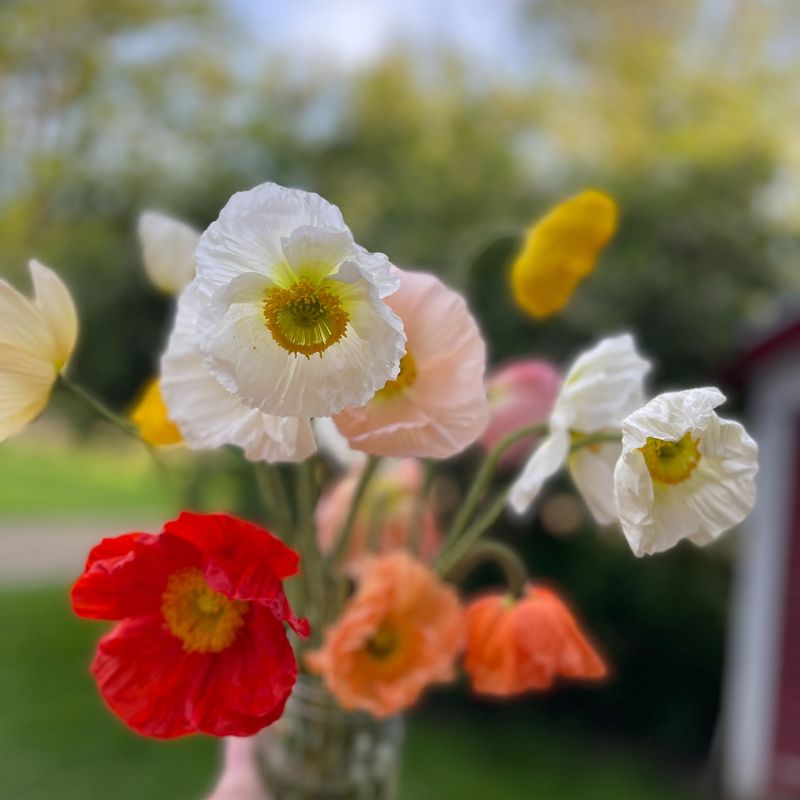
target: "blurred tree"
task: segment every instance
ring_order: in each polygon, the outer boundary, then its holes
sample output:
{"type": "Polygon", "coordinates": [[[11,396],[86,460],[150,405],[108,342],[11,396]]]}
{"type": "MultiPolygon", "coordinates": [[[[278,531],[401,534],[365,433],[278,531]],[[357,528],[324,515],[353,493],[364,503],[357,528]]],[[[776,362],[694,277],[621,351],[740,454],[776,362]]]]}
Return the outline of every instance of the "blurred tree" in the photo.
{"type": "MultiPolygon", "coordinates": [[[[793,186],[800,186],[798,63],[800,8],[793,0],[710,2],[702,0],[520,1],[520,23],[514,33],[532,57],[510,81],[485,74],[461,54],[400,47],[358,71],[304,69],[296,54],[281,52],[227,13],[222,0],[134,3],[127,0],[6,0],[0,7],[0,252],[3,273],[21,281],[26,258],[34,254],[65,274],[79,301],[82,331],[76,367],[79,379],[123,407],[157,364],[172,305],[146,284],[133,231],[139,210],[154,206],[204,228],[232,193],[269,179],[314,190],[340,205],[358,241],[404,265],[446,272],[450,282],[466,287],[490,339],[493,359],[534,351],[564,360],[591,339],[627,326],[635,328],[643,349],[658,363],[660,385],[709,381],[734,351],[740,322],[790,288],[799,289],[800,222],[783,215],[780,238],[774,225],[793,186]],[[510,304],[505,277],[515,245],[513,234],[562,197],[592,184],[614,193],[621,207],[621,231],[563,315],[534,325],[510,304]]],[[[676,747],[702,747],[713,719],[721,658],[726,567],[686,548],[643,566],[588,532],[566,547],[542,543],[533,523],[528,527],[536,572],[562,580],[610,648],[621,681],[612,694],[578,702],[606,721],[621,716],[627,730],[647,733],[676,747]],[[676,681],[687,661],[701,667],[676,681]],[[663,642],[679,642],[662,660],[663,642]],[[680,585],[680,606],[669,594],[680,585]]]]}

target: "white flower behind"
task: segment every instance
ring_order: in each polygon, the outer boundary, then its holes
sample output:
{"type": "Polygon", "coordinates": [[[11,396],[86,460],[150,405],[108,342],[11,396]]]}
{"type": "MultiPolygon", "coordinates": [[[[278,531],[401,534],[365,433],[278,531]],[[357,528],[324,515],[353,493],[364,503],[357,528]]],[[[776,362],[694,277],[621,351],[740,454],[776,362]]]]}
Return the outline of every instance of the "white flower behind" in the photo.
{"type": "Polygon", "coordinates": [[[162,357],[160,387],[171,418],[179,428],[186,443],[193,449],[211,449],[231,444],[241,447],[249,461],[300,462],[317,451],[310,420],[304,418],[271,416],[242,404],[240,400],[219,384],[206,365],[195,343],[199,309],[195,284],[190,284],[179,297],[175,324],[166,351],[162,357]]]}
{"type": "Polygon", "coordinates": [[[405,345],[402,323],[382,299],[396,290],[400,282],[386,256],[369,253],[356,245],[337,208],[315,194],[267,183],[232,197],[217,219],[203,234],[197,250],[197,288],[199,303],[198,344],[215,379],[245,404],[266,413],[287,416],[332,416],[347,406],[363,406],[378,389],[397,376],[405,345]]]}
{"type": "Polygon", "coordinates": [[[195,277],[195,253],[200,237],[200,232],[185,223],[158,212],[146,211],[140,215],[137,228],[146,272],[152,283],[159,289],[168,294],[178,295],[195,277]]]}
{"type": "Polygon", "coordinates": [[[319,452],[325,455],[338,467],[345,470],[350,470],[363,464],[367,458],[367,454],[352,449],[348,441],[339,431],[332,418],[325,417],[313,418],[312,424],[319,452]]]}
{"type": "Polygon", "coordinates": [[[651,364],[637,353],[633,338],[628,334],[602,339],[598,344],[578,357],[566,374],[549,420],[549,433],[534,452],[511,488],[509,503],[520,514],[531,506],[546,480],[555,473],[567,462],[573,479],[598,524],[610,524],[616,517],[613,495],[613,469],[622,447],[617,442],[606,442],[580,448],[570,456],[572,438],[593,434],[618,432],[623,419],[644,403],[644,378],[651,364]]]}
{"type": "Polygon", "coordinates": [[[57,378],[66,368],[75,346],[78,328],[77,314],[71,295],[56,273],[37,261],[31,259],[29,267],[35,297],[31,301],[5,281],[0,279],[0,442],[18,432],[36,417],[46,406],[53,386],[57,378]]]}
{"type": "Polygon", "coordinates": [[[615,491],[617,510],[624,534],[635,554],[639,556],[667,550],[685,538],[699,545],[708,544],[742,521],[754,506],[756,494],[754,478],[757,471],[757,445],[739,423],[719,418],[713,409],[725,401],[724,395],[715,387],[660,394],[623,422],[622,454],[615,470],[615,491]]]}

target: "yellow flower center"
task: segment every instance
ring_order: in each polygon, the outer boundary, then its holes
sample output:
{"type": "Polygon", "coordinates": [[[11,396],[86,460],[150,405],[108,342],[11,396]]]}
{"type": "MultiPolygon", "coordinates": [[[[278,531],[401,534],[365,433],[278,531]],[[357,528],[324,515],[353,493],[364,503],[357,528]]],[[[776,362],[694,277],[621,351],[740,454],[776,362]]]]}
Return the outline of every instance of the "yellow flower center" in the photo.
{"type": "Polygon", "coordinates": [[[169,577],[162,599],[162,612],[167,629],[183,642],[183,649],[188,653],[218,653],[232,645],[249,609],[248,602],[231,599],[210,587],[200,569],[192,567],[176,572],[169,577]]]}
{"type": "Polygon", "coordinates": [[[375,634],[367,640],[365,647],[370,656],[379,661],[384,661],[390,658],[394,655],[401,643],[399,633],[393,624],[385,620],[381,624],[375,634]]]}
{"type": "Polygon", "coordinates": [[[275,287],[268,290],[264,299],[263,310],[266,325],[278,345],[293,355],[299,354],[309,357],[316,353],[322,353],[345,336],[350,316],[343,307],[341,298],[330,288],[314,283],[307,277],[301,277],[287,288],[275,287]]]}
{"type": "Polygon", "coordinates": [[[400,369],[397,378],[389,381],[380,389],[376,393],[375,397],[385,399],[393,397],[414,384],[417,378],[417,369],[415,361],[408,350],[400,360],[400,369]]]}
{"type": "Polygon", "coordinates": [[[640,448],[653,481],[661,483],[672,484],[681,483],[689,478],[701,460],[701,454],[699,448],[699,440],[693,439],[690,432],[686,432],[678,441],[671,441],[648,437],[645,445],[640,448]]]}

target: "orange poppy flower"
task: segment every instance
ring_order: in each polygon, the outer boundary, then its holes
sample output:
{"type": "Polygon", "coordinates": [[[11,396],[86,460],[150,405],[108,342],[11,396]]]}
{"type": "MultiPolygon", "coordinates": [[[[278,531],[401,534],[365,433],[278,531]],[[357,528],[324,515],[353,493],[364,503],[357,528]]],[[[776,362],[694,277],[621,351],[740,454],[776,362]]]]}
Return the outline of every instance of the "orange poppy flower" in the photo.
{"type": "Polygon", "coordinates": [[[547,690],[558,676],[580,679],[600,679],[608,673],[604,662],[584,635],[573,615],[561,599],[550,589],[529,586],[523,598],[516,600],[507,595],[494,594],[478,599],[467,608],[468,641],[465,665],[474,690],[478,693],[499,696],[510,696],[529,690],[547,690]]]}
{"type": "Polygon", "coordinates": [[[441,581],[426,567],[403,552],[395,552],[387,555],[361,561],[357,570],[358,588],[336,625],[326,632],[323,648],[307,655],[307,667],[322,676],[327,687],[345,710],[366,710],[377,717],[389,716],[413,705],[426,687],[433,683],[453,680],[455,660],[463,648],[465,637],[464,615],[455,590],[441,581]]]}

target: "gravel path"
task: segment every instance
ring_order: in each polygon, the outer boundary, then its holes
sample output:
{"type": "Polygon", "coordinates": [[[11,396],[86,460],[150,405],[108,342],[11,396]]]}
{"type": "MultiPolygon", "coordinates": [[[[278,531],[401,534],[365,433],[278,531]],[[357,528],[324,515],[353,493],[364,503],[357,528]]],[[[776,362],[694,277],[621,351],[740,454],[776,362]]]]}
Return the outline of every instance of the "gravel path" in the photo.
{"type": "Polygon", "coordinates": [[[91,518],[84,520],[37,520],[26,518],[16,520],[0,519],[0,586],[9,586],[53,584],[70,581],[79,575],[91,547],[103,538],[134,530],[157,532],[160,523],[151,516],[146,518],[134,518],[129,516],[120,518],[91,518]]]}

